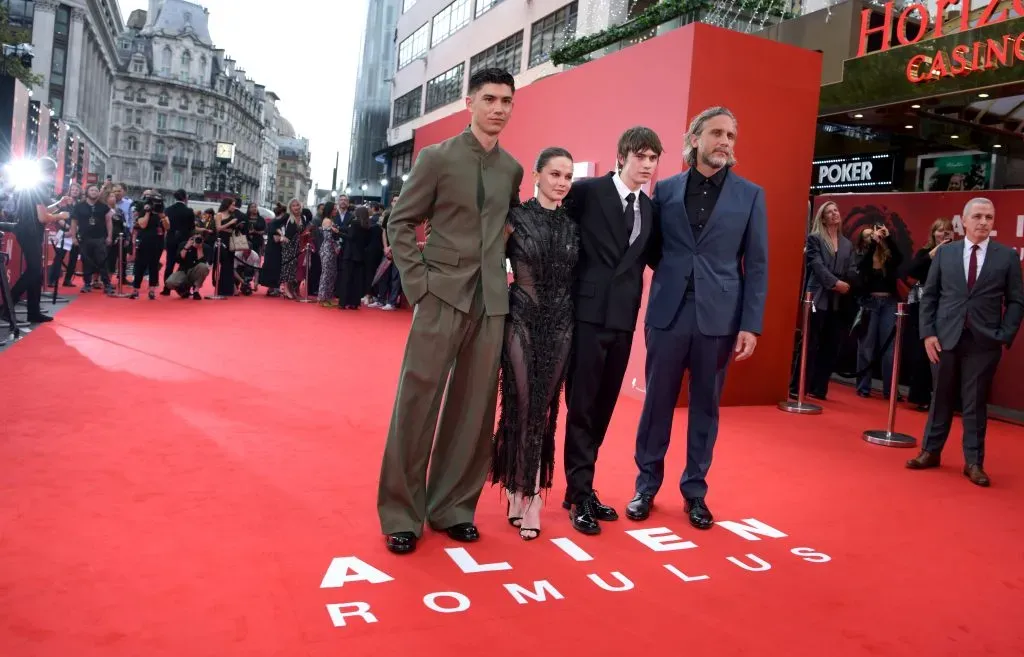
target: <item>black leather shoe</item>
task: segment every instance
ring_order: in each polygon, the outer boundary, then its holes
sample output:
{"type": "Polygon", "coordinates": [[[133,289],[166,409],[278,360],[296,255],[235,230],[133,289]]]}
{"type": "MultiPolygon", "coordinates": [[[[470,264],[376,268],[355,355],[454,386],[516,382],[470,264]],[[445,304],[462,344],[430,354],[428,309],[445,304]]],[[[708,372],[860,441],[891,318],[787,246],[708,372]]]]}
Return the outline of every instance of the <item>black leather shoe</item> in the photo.
{"type": "Polygon", "coordinates": [[[600,526],[595,516],[593,506],[593,497],[587,499],[581,504],[571,506],[569,515],[573,528],[584,534],[591,535],[595,535],[601,532],[600,526]]]}
{"type": "Polygon", "coordinates": [[[479,540],[480,535],[476,526],[472,523],[460,523],[447,528],[444,530],[451,539],[461,542],[475,542],[479,540]]]}
{"type": "Polygon", "coordinates": [[[595,491],[591,496],[593,503],[593,510],[595,518],[600,521],[614,521],[618,520],[618,515],[616,510],[612,507],[602,504],[597,496],[595,491]]]}
{"type": "Polygon", "coordinates": [[[393,553],[398,554],[405,554],[413,552],[416,548],[417,538],[412,532],[396,532],[385,537],[387,549],[393,553]]]}
{"type": "Polygon", "coordinates": [[[625,512],[626,517],[635,521],[641,521],[648,518],[653,504],[654,496],[646,493],[637,493],[627,505],[625,512]]]}
{"type": "Polygon", "coordinates": [[[704,497],[687,498],[684,509],[688,516],[690,524],[695,528],[704,530],[709,529],[713,526],[713,516],[704,501],[704,497]]]}

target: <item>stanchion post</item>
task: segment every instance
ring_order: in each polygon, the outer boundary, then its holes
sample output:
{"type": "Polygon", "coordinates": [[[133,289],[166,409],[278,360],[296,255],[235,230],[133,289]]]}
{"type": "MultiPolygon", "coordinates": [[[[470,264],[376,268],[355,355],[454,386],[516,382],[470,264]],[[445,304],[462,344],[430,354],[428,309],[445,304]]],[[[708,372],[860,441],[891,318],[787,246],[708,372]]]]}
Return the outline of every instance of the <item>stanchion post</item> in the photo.
{"type": "Polygon", "coordinates": [[[309,280],[311,265],[311,243],[308,241],[304,248],[306,261],[305,276],[305,297],[297,300],[301,303],[311,303],[316,299],[310,298],[309,280]]]}
{"type": "Polygon", "coordinates": [[[912,448],[917,445],[917,440],[911,435],[894,432],[897,399],[899,394],[898,387],[902,346],[903,326],[906,315],[906,304],[898,302],[897,306],[893,353],[892,377],[890,389],[887,426],[886,430],[868,430],[863,433],[863,439],[867,442],[878,445],[891,447],[912,448]]]}
{"type": "Polygon", "coordinates": [[[126,298],[130,296],[130,293],[123,293],[123,282],[125,270],[125,266],[123,262],[124,252],[124,234],[117,235],[117,246],[118,252],[117,265],[118,269],[117,273],[118,277],[118,284],[116,293],[113,296],[117,298],[126,298]]]}
{"type": "Polygon", "coordinates": [[[215,241],[215,261],[216,275],[214,278],[214,287],[215,285],[214,295],[206,297],[206,299],[213,300],[223,300],[227,298],[219,293],[219,283],[220,279],[224,274],[223,270],[224,266],[221,261],[220,254],[222,246],[222,241],[219,236],[215,241]]]}
{"type": "Polygon", "coordinates": [[[813,296],[812,292],[806,292],[803,302],[801,344],[799,367],[799,375],[798,394],[796,400],[786,400],[779,403],[778,408],[782,411],[795,414],[813,415],[822,414],[822,406],[805,402],[808,341],[810,317],[813,305],[813,296]]]}

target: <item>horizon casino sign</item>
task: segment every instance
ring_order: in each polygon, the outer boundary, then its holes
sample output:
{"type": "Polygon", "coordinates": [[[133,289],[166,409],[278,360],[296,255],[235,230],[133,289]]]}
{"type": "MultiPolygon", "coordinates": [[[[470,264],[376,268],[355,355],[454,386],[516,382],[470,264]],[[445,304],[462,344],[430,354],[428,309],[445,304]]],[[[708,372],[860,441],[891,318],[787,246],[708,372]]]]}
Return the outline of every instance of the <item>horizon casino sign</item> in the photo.
{"type": "MultiPolygon", "coordinates": [[[[446,615],[465,613],[472,605],[508,605],[508,609],[566,600],[569,589],[585,605],[590,595],[613,595],[641,591],[650,584],[650,573],[638,575],[628,573],[630,565],[644,568],[643,556],[653,557],[664,572],[662,576],[682,587],[701,586],[719,572],[709,564],[697,565],[686,556],[699,545],[678,535],[667,526],[628,530],[623,532],[636,541],[637,558],[622,564],[601,563],[574,540],[564,537],[547,539],[547,557],[541,566],[555,574],[550,579],[536,574],[537,552],[531,552],[529,581],[514,574],[514,555],[481,562],[466,547],[450,547],[443,550],[451,563],[432,561],[428,564],[414,555],[394,561],[387,555],[388,562],[422,572],[429,567],[431,583],[422,590],[408,590],[410,598],[420,599],[425,612],[446,615]],[[456,589],[462,577],[487,577],[487,572],[495,583],[493,592],[483,593],[474,585],[474,599],[456,589]],[[587,564],[574,573],[562,564],[587,564]],[[580,584],[589,587],[593,593],[581,592],[580,584]]],[[[394,575],[357,556],[343,556],[332,559],[322,579],[320,589],[343,590],[348,601],[326,604],[327,617],[334,628],[347,628],[357,621],[360,626],[380,623],[371,603],[376,585],[393,586],[397,583],[394,575]]],[[[768,572],[774,567],[768,560],[752,552],[744,542],[783,541],[784,557],[769,557],[776,561],[794,559],[809,564],[824,564],[832,561],[832,557],[813,547],[786,544],[787,534],[755,518],[747,518],[740,521],[716,521],[716,526],[738,538],[737,549],[723,555],[722,568],[737,568],[749,574],[768,572]]],[[[408,621],[404,611],[400,617],[385,619],[394,622],[408,621]]]]}
{"type": "MultiPolygon", "coordinates": [[[[862,9],[858,51],[857,57],[867,54],[868,38],[879,33],[882,39],[881,52],[890,49],[894,32],[898,44],[903,46],[917,44],[927,37],[937,38],[945,36],[943,16],[948,8],[960,7],[961,16],[954,32],[962,32],[1003,22],[1013,17],[1024,17],[1024,0],[939,0],[933,14],[925,3],[913,3],[906,6],[897,15],[892,1],[885,3],[882,24],[871,28],[872,9],[862,9]],[[975,22],[971,24],[971,13],[981,10],[975,22]]],[[[950,51],[938,50],[933,54],[916,54],[908,59],[905,70],[907,81],[917,84],[1011,66],[1024,61],[1024,32],[1017,34],[1007,34],[997,39],[989,38],[955,46],[950,51]]]]}

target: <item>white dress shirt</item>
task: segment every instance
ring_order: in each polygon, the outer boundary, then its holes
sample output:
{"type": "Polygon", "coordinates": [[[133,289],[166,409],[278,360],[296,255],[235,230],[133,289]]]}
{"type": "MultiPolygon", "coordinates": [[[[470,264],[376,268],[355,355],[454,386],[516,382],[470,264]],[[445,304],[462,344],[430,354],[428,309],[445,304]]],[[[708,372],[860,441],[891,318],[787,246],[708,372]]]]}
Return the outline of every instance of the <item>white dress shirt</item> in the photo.
{"type": "Polygon", "coordinates": [[[642,220],[640,206],[640,199],[641,189],[634,192],[628,188],[622,180],[619,174],[615,174],[613,179],[620,198],[623,212],[626,210],[626,198],[631,193],[635,194],[634,203],[634,219],[633,228],[629,240],[629,244],[633,244],[640,234],[642,225],[642,220]]]}
{"type": "MultiPolygon", "coordinates": [[[[973,242],[969,238],[965,237],[964,242],[963,261],[965,276],[965,280],[969,280],[970,274],[970,262],[973,242]]],[[[975,273],[976,279],[981,273],[990,239],[988,238],[978,244],[977,257],[977,269],[975,273]]]]}

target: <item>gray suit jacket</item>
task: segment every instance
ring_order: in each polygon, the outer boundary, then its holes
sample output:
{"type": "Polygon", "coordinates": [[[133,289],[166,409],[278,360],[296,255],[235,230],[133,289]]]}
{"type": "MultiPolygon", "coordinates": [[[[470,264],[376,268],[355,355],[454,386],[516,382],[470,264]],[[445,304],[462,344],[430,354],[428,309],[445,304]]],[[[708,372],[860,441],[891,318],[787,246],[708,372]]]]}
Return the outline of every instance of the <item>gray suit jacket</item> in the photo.
{"type": "Polygon", "coordinates": [[[807,235],[805,246],[806,278],[805,292],[811,292],[814,306],[817,310],[827,310],[831,296],[829,293],[840,279],[850,283],[855,277],[855,262],[853,257],[854,251],[851,241],[841,234],[838,237],[838,249],[836,254],[830,253],[829,248],[821,237],[816,234],[807,235]]]}
{"type": "Polygon", "coordinates": [[[672,324],[683,303],[689,279],[694,279],[697,325],[702,334],[708,336],[734,336],[739,330],[761,335],[767,287],[768,248],[766,203],[764,189],[729,170],[719,198],[699,239],[695,239],[685,209],[685,194],[689,170],[660,181],[655,184],[653,202],[661,255],[651,284],[646,321],[653,328],[665,330],[672,324]]]}
{"type": "Polygon", "coordinates": [[[966,239],[941,246],[936,254],[923,289],[920,305],[920,338],[938,337],[941,348],[945,351],[953,350],[959,342],[968,315],[973,333],[983,340],[1008,347],[1012,344],[1024,315],[1024,288],[1019,257],[1016,250],[990,240],[985,259],[972,290],[968,293],[965,269],[963,262],[966,239]]]}

